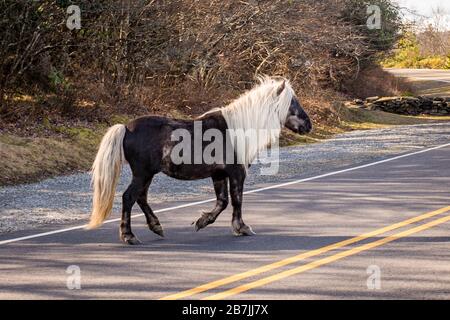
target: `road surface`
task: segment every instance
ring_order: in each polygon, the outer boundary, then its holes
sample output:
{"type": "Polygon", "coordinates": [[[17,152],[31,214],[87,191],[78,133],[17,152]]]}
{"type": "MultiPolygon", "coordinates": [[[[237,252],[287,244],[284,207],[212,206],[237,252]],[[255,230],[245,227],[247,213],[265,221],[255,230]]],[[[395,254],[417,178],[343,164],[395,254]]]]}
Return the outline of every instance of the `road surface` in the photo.
{"type": "Polygon", "coordinates": [[[446,70],[424,69],[406,69],[390,68],[385,69],[397,76],[405,77],[409,78],[413,80],[423,80],[441,82],[450,83],[450,70],[446,70]]]}
{"type": "MultiPolygon", "coordinates": [[[[0,236],[0,299],[70,299],[85,298],[166,299],[369,299],[375,298],[426,299],[450,299],[450,125],[435,125],[435,139],[417,142],[419,138],[432,136],[430,126],[419,126],[423,136],[409,127],[382,130],[372,137],[370,131],[359,147],[369,149],[374,147],[374,141],[391,138],[395,130],[416,132],[417,137],[406,142],[408,148],[359,159],[355,155],[352,163],[344,162],[317,174],[305,172],[276,181],[262,181],[248,187],[244,200],[244,218],[257,234],[251,237],[233,237],[230,230],[231,209],[224,211],[215,224],[195,234],[190,223],[200,216],[200,211],[211,208],[210,196],[179,200],[173,199],[153,205],[165,230],[166,238],[162,239],[147,230],[142,216],[133,217],[134,232],[145,244],[140,246],[127,246],[118,242],[118,221],[112,221],[93,231],[82,230],[79,223],[41,225],[33,229],[6,233],[0,236]]],[[[353,132],[339,137],[345,144],[356,138],[353,132]]],[[[136,207],[133,214],[140,215],[136,207]]]]}
{"type": "Polygon", "coordinates": [[[389,68],[384,69],[396,76],[405,78],[410,81],[412,85],[415,90],[419,95],[428,96],[450,96],[450,70],[421,69],[407,69],[389,68]]]}

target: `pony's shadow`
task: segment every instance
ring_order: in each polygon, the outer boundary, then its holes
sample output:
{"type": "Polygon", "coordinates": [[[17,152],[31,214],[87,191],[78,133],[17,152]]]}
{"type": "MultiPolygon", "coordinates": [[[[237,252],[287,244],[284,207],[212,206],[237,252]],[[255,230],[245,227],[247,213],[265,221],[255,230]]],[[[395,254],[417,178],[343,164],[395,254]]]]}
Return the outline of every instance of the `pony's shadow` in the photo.
{"type": "MultiPolygon", "coordinates": [[[[180,230],[171,229],[170,235],[164,239],[155,239],[152,235],[140,236],[144,244],[137,246],[133,246],[119,245],[126,250],[159,251],[163,252],[167,251],[176,252],[262,252],[287,251],[294,251],[312,250],[352,238],[355,235],[343,236],[310,236],[304,235],[282,234],[278,230],[270,229],[264,229],[258,230],[256,235],[252,236],[233,236],[228,228],[224,227],[217,227],[209,232],[201,231],[197,233],[193,232],[188,232],[184,229],[180,230]]],[[[440,236],[434,237],[407,237],[396,240],[397,243],[450,243],[450,237],[444,237],[440,236]]],[[[356,244],[357,245],[381,239],[384,237],[372,237],[356,244]]]]}

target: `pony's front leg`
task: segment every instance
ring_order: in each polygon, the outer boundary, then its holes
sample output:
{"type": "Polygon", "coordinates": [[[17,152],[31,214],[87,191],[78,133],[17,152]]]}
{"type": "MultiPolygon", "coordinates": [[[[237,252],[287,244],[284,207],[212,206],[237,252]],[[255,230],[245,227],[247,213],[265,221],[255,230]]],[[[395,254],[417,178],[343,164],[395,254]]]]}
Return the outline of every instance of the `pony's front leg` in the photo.
{"type": "Polygon", "coordinates": [[[143,180],[138,178],[134,177],[131,184],[124,193],[122,197],[122,218],[120,226],[120,239],[124,242],[131,245],[142,244],[134,235],[131,230],[131,211],[134,204],[144,188],[143,180]]]}
{"type": "Polygon", "coordinates": [[[214,223],[217,218],[221,212],[225,210],[228,204],[228,185],[227,187],[228,179],[225,177],[217,177],[213,176],[212,179],[213,179],[214,189],[216,194],[216,198],[217,198],[215,207],[212,211],[208,212],[204,212],[200,218],[196,221],[195,226],[195,230],[198,231],[203,228],[210,224],[214,223]]]}
{"type": "Polygon", "coordinates": [[[234,176],[230,176],[230,187],[231,199],[233,208],[232,223],[232,229],[234,234],[238,236],[250,236],[255,234],[250,226],[246,225],[243,220],[242,215],[243,186],[245,178],[245,172],[240,172],[234,176]]]}

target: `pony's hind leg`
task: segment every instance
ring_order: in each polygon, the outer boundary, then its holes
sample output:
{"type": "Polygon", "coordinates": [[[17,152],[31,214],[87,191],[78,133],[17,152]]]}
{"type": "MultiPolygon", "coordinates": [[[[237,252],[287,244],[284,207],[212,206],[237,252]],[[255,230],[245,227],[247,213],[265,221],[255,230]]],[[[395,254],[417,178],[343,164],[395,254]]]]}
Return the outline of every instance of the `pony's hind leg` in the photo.
{"type": "Polygon", "coordinates": [[[131,211],[134,204],[145,187],[145,180],[134,176],[132,182],[124,193],[122,197],[122,218],[120,226],[120,239],[124,242],[131,245],[139,244],[141,243],[134,235],[131,230],[131,211]]]}
{"type": "Polygon", "coordinates": [[[238,236],[244,235],[249,236],[255,234],[250,226],[246,225],[243,220],[242,215],[243,186],[245,178],[245,172],[237,172],[230,176],[230,191],[232,204],[233,208],[232,223],[232,229],[234,234],[238,236]]]}
{"type": "Polygon", "coordinates": [[[144,212],[149,229],[155,233],[164,238],[164,234],[163,229],[157,217],[153,212],[147,201],[148,190],[152,180],[152,176],[147,183],[144,189],[137,199],[137,202],[143,212],[144,212]]]}
{"type": "Polygon", "coordinates": [[[214,176],[212,177],[217,200],[215,207],[212,211],[208,212],[204,212],[200,218],[196,221],[195,226],[195,230],[198,231],[203,228],[210,224],[214,223],[217,218],[222,211],[225,210],[228,204],[228,185],[227,187],[228,180],[225,176],[219,177],[214,176]]]}

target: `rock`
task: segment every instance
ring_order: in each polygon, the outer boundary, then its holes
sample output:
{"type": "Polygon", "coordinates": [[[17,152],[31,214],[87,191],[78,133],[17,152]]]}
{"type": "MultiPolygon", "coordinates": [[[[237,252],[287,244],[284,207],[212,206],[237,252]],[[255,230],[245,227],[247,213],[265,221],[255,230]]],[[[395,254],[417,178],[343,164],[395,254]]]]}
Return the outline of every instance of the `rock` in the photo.
{"type": "Polygon", "coordinates": [[[347,102],[345,105],[373,110],[379,110],[392,113],[411,115],[429,114],[438,115],[445,115],[450,114],[450,97],[446,98],[436,97],[432,99],[430,98],[418,96],[419,97],[412,97],[409,96],[405,97],[367,97],[363,103],[361,99],[356,99],[352,102],[347,102]]]}
{"type": "Polygon", "coordinates": [[[374,97],[369,97],[365,99],[366,104],[367,103],[371,103],[374,102],[379,99],[381,98],[378,96],[372,96],[374,97]]]}
{"type": "Polygon", "coordinates": [[[383,97],[375,101],[373,102],[377,104],[391,103],[400,99],[399,97],[383,97]]]}
{"type": "Polygon", "coordinates": [[[349,107],[355,107],[355,104],[351,101],[346,101],[344,104],[344,106],[349,107]]]}
{"type": "Polygon", "coordinates": [[[405,101],[420,101],[420,98],[416,97],[405,96],[400,98],[402,99],[400,100],[405,101]]]}

